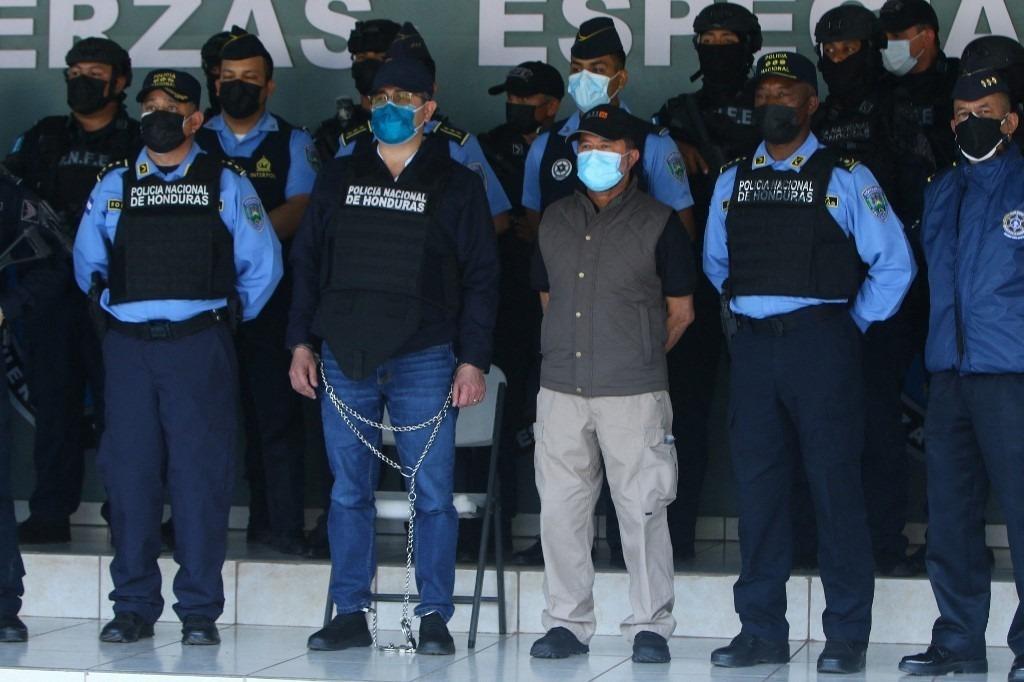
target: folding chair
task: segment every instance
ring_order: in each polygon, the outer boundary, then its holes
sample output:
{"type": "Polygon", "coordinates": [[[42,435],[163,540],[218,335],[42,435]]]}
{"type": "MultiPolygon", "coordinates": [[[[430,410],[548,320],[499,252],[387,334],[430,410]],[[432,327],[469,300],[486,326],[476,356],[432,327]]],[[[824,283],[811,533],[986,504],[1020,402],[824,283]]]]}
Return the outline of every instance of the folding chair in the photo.
{"type": "MultiPolygon", "coordinates": [[[[454,595],[454,604],[473,604],[468,641],[469,650],[475,647],[481,603],[497,603],[499,634],[507,633],[502,526],[501,521],[500,480],[497,474],[505,393],[507,381],[503,371],[493,365],[486,377],[486,396],[480,404],[459,409],[455,441],[456,448],[490,448],[487,488],[485,493],[455,493],[453,501],[460,518],[482,518],[483,520],[474,591],[473,595],[454,595]],[[483,583],[488,546],[492,525],[495,539],[496,597],[482,597],[483,583]]],[[[375,492],[377,517],[404,521],[408,520],[408,500],[405,491],[375,492]]],[[[392,593],[372,593],[372,600],[378,602],[402,602],[405,595],[392,593]]],[[[334,614],[334,605],[328,588],[325,612],[324,627],[330,622],[334,614]]],[[[385,430],[382,435],[383,445],[395,446],[394,434],[385,430]]],[[[385,410],[384,423],[391,423],[385,410]]],[[[413,595],[410,601],[418,601],[417,595],[413,595]]]]}

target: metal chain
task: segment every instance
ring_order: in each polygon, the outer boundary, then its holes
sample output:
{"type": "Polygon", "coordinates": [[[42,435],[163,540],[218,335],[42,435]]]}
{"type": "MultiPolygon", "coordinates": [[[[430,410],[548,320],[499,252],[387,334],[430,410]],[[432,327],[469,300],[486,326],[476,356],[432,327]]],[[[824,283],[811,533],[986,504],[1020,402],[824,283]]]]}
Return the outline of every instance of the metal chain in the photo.
{"type": "Polygon", "coordinates": [[[454,385],[450,387],[447,397],[439,412],[433,417],[416,425],[398,426],[375,422],[365,417],[338,398],[326,375],[324,364],[320,361],[319,368],[324,392],[344,422],[357,438],[382,462],[398,471],[407,481],[409,511],[407,537],[405,581],[400,625],[407,642],[400,646],[392,642],[382,646],[378,642],[378,623],[376,610],[369,606],[363,610],[371,615],[371,632],[374,648],[389,653],[416,653],[416,640],[412,633],[412,625],[409,612],[415,527],[416,475],[434,442],[451,404],[454,385]],[[369,441],[354,424],[349,416],[373,428],[398,433],[407,433],[433,426],[432,430],[422,452],[412,468],[391,459],[369,441]]]}

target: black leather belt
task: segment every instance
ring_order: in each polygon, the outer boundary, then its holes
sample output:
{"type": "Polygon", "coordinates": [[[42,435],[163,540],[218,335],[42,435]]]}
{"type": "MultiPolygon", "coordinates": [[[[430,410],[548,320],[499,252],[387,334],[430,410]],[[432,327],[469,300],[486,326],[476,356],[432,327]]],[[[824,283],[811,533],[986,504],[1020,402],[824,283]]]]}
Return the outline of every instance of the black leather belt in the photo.
{"type": "Polygon", "coordinates": [[[227,323],[229,319],[229,310],[227,306],[202,313],[186,320],[174,322],[166,320],[155,320],[139,323],[128,323],[109,316],[109,328],[127,336],[144,340],[170,340],[183,338],[222,323],[227,323]]]}
{"type": "Polygon", "coordinates": [[[736,315],[737,329],[757,334],[780,336],[800,328],[806,327],[841,314],[848,314],[849,307],[845,302],[841,304],[821,304],[808,306],[789,313],[763,318],[757,318],[741,315],[736,315]]]}

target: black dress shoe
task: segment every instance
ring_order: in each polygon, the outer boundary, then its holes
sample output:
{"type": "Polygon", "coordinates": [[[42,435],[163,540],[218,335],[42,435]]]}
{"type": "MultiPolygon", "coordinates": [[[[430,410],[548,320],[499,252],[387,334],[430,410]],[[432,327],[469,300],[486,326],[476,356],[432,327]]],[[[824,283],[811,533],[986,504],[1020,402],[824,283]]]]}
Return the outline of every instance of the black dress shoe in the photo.
{"type": "Polygon", "coordinates": [[[830,640],[826,642],[825,646],[817,661],[817,671],[821,673],[850,674],[863,671],[865,667],[867,646],[866,642],[830,640]]]}
{"type": "Polygon", "coordinates": [[[194,614],[185,616],[182,627],[182,644],[189,645],[215,645],[220,644],[221,640],[219,634],[218,629],[213,619],[202,615],[194,614]]]}
{"type": "Polygon", "coordinates": [[[23,545],[34,544],[56,544],[69,543],[71,539],[70,532],[70,525],[68,520],[58,521],[45,520],[35,516],[31,516],[18,525],[18,542],[23,545]]]}
{"type": "Polygon", "coordinates": [[[569,656],[589,653],[589,647],[581,642],[567,629],[563,627],[555,627],[550,630],[533,644],[530,651],[530,655],[535,658],[554,659],[568,658],[569,656]]]}
{"type": "Polygon", "coordinates": [[[100,641],[111,643],[132,643],[144,638],[153,637],[154,632],[152,624],[147,623],[137,614],[133,612],[122,612],[115,614],[114,619],[107,623],[100,632],[100,641]]]}
{"type": "Polygon", "coordinates": [[[742,632],[731,641],[730,645],[714,650],[711,655],[711,664],[722,667],[748,667],[762,663],[781,664],[789,663],[790,657],[789,641],[770,641],[742,632]]]}
{"type": "Polygon", "coordinates": [[[301,530],[296,532],[274,533],[268,543],[271,548],[281,553],[291,555],[306,555],[308,552],[308,546],[305,535],[301,530]]]}
{"type": "Polygon", "coordinates": [[[1008,674],[1008,682],[1024,682],[1024,655],[1017,655],[1015,658],[1008,674]]]}
{"type": "Polygon", "coordinates": [[[647,631],[641,631],[635,636],[633,646],[632,661],[638,663],[668,663],[671,659],[667,641],[664,637],[653,632],[647,631]]]}
{"type": "Polygon", "coordinates": [[[28,630],[24,623],[15,615],[0,617],[0,642],[5,643],[16,643],[28,641],[28,630]]]}
{"type": "Polygon", "coordinates": [[[451,655],[455,653],[455,645],[444,620],[437,612],[424,615],[421,619],[419,630],[419,639],[416,649],[416,653],[428,655],[451,655]]]}
{"type": "Polygon", "coordinates": [[[988,667],[986,658],[970,658],[959,655],[943,647],[931,644],[924,653],[904,657],[899,664],[899,670],[907,674],[936,676],[951,673],[987,673],[988,667]]]}
{"type": "Polygon", "coordinates": [[[307,646],[310,650],[327,651],[339,650],[356,647],[369,647],[373,642],[367,625],[365,612],[359,612],[337,615],[327,626],[310,636],[307,642],[307,646]]]}

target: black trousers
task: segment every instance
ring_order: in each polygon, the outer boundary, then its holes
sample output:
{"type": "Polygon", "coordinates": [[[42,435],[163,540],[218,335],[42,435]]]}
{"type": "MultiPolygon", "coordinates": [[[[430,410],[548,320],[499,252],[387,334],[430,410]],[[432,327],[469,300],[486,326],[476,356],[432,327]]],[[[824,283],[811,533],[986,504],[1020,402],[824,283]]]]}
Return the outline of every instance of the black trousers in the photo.
{"type": "Polygon", "coordinates": [[[861,483],[861,457],[864,434],[861,335],[844,308],[837,306],[830,318],[807,320],[792,330],[778,333],[757,331],[744,324],[733,338],[729,425],[732,461],[737,487],[742,568],[733,592],[743,631],[770,640],[788,640],[786,584],[792,565],[791,491],[794,463],[802,460],[818,522],[819,564],[826,600],[822,626],[827,639],[868,641],[873,593],[873,565],[861,483]]]}
{"type": "MultiPolygon", "coordinates": [[[[1024,374],[978,375],[962,376],[950,371],[932,375],[925,427],[929,523],[926,565],[940,614],[933,627],[932,642],[964,656],[978,658],[985,657],[985,636],[991,601],[991,569],[986,552],[984,511],[991,483],[1006,521],[1018,598],[1024,597],[1024,464],[1024,374]]],[[[1024,608],[1019,601],[1006,641],[1016,656],[1024,653],[1024,608]]]]}
{"type": "Polygon", "coordinates": [[[83,452],[91,439],[83,413],[86,388],[91,391],[98,428],[102,428],[104,378],[101,349],[88,314],[88,300],[80,291],[69,289],[68,294],[52,306],[37,310],[24,320],[29,357],[28,386],[35,413],[36,427],[33,453],[36,481],[29,503],[31,514],[46,521],[63,522],[77,510],[81,500],[84,466],[83,452]]]}
{"type": "Polygon", "coordinates": [[[7,382],[0,380],[0,616],[10,616],[18,614],[24,589],[22,579],[25,572],[17,541],[17,527],[11,489],[11,462],[12,448],[10,422],[12,412],[7,382]]]}

